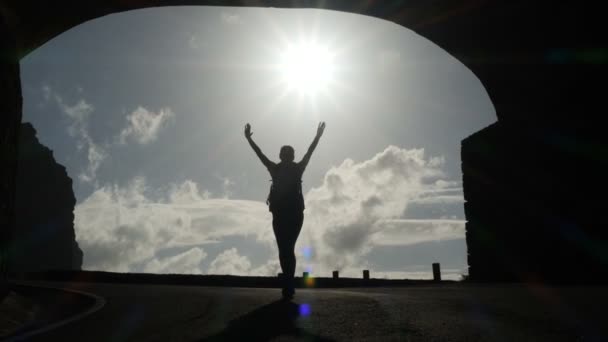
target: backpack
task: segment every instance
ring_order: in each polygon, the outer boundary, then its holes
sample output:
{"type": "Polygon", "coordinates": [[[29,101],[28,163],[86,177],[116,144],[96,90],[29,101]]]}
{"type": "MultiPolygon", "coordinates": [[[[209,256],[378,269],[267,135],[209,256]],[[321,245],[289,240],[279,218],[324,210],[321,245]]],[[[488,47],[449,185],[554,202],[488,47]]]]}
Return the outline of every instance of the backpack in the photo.
{"type": "Polygon", "coordinates": [[[302,192],[302,184],[301,175],[296,173],[300,170],[296,167],[282,168],[279,166],[276,173],[271,180],[271,184],[266,203],[269,207],[269,211],[273,212],[277,209],[290,210],[304,210],[304,202],[302,192]]]}

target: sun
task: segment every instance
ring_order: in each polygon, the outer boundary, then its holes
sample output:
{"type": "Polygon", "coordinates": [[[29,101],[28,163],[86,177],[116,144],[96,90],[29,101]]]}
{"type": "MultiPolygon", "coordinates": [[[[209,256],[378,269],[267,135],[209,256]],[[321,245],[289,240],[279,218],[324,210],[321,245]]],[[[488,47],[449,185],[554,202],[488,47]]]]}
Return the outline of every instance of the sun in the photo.
{"type": "Polygon", "coordinates": [[[301,43],[288,46],[281,54],[279,68],[281,72],[282,80],[287,85],[289,89],[297,91],[303,94],[312,94],[326,90],[333,80],[334,65],[332,53],[325,47],[314,43],[301,43]]]}

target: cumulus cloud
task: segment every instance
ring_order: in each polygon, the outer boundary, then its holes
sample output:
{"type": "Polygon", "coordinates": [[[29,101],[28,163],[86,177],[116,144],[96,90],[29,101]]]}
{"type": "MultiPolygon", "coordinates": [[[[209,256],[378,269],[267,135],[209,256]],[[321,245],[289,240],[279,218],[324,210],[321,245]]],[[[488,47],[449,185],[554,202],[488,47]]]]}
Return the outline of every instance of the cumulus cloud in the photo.
{"type": "Polygon", "coordinates": [[[150,111],[145,108],[140,106],[126,117],[127,123],[125,128],[121,132],[118,138],[121,144],[125,144],[127,140],[131,139],[141,145],[147,144],[157,139],[159,131],[174,117],[173,111],[169,108],[160,109],[157,113],[150,111]]]}
{"type": "Polygon", "coordinates": [[[194,247],[183,253],[168,257],[162,258],[156,258],[148,262],[142,270],[147,273],[159,273],[182,274],[198,274],[202,273],[201,270],[200,265],[203,259],[205,259],[207,255],[202,248],[194,247]]]}
{"type": "MultiPolygon", "coordinates": [[[[177,272],[227,274],[274,275],[280,271],[271,221],[271,216],[263,202],[213,197],[211,193],[199,189],[196,183],[189,180],[169,186],[162,198],[155,198],[149,194],[159,194],[158,189],[150,189],[143,178],[135,178],[126,186],[108,185],[98,190],[75,208],[75,224],[78,241],[84,252],[84,268],[114,271],[133,271],[140,267],[149,272],[177,272]],[[200,246],[215,243],[223,243],[225,237],[242,236],[272,251],[271,257],[260,265],[255,265],[231,245],[218,245],[225,249],[213,259],[205,271],[197,267],[207,256],[200,246]],[[176,256],[159,258],[158,253],[175,247],[191,249],[176,256]]],[[[369,266],[365,255],[374,248],[388,246],[405,246],[431,241],[441,241],[464,238],[464,230],[462,190],[457,182],[449,180],[443,170],[444,159],[426,156],[423,149],[406,149],[390,146],[367,161],[358,162],[348,159],[327,172],[321,185],[310,190],[306,195],[305,223],[296,248],[298,259],[298,273],[305,270],[318,274],[328,274],[336,268],[344,275],[359,275],[361,269],[369,266]]],[[[225,179],[223,185],[231,185],[225,179]]]]}
{"type": "Polygon", "coordinates": [[[280,264],[277,255],[277,249],[275,248],[271,258],[261,265],[257,267],[251,269],[249,273],[250,275],[265,276],[274,276],[281,272],[280,264]]]}
{"type": "MultiPolygon", "coordinates": [[[[270,218],[265,204],[261,202],[209,198],[208,192],[200,191],[194,182],[188,181],[170,186],[167,194],[161,198],[153,198],[150,194],[159,192],[148,187],[144,178],[135,178],[127,186],[109,185],[99,188],[75,208],[75,225],[76,237],[84,253],[83,268],[88,269],[124,272],[136,270],[138,266],[155,258],[158,252],[173,247],[199,246],[219,242],[223,237],[236,235],[245,236],[268,246],[273,240],[270,218]]],[[[159,260],[146,267],[159,268],[170,260],[159,260]]],[[[195,255],[189,254],[190,259],[195,255]]]]}
{"type": "Polygon", "coordinates": [[[320,187],[311,189],[306,196],[307,212],[302,237],[299,243],[300,249],[309,248],[314,251],[304,267],[311,267],[322,273],[329,273],[332,269],[347,270],[359,269],[366,265],[364,255],[376,246],[387,245],[393,238],[400,246],[422,242],[460,238],[464,236],[464,221],[459,219],[460,215],[450,219],[437,215],[432,211],[449,203],[461,203],[460,195],[452,194],[462,190],[454,187],[458,184],[447,179],[443,170],[444,160],[439,157],[427,157],[422,149],[405,149],[394,146],[390,146],[367,161],[358,163],[348,158],[341,165],[331,168],[326,174],[320,187]],[[418,215],[425,204],[429,203],[425,220],[413,220],[407,209],[417,205],[418,215]]]}
{"type": "Polygon", "coordinates": [[[208,272],[210,274],[219,274],[242,275],[246,275],[250,273],[251,263],[246,256],[241,256],[236,248],[230,248],[220,253],[211,263],[208,272]]]}
{"type": "Polygon", "coordinates": [[[173,184],[170,186],[169,195],[170,203],[177,205],[187,205],[200,202],[211,198],[211,193],[205,190],[201,192],[198,188],[198,185],[194,182],[190,180],[187,180],[180,184],[173,184]]]}

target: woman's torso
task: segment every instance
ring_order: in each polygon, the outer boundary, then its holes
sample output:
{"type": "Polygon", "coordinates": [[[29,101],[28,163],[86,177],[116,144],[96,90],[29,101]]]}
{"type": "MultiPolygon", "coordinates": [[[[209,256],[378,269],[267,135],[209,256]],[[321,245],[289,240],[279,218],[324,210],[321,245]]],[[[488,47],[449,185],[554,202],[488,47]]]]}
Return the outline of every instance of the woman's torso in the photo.
{"type": "Polygon", "coordinates": [[[281,162],[271,171],[272,183],[271,190],[268,198],[270,207],[270,211],[281,210],[304,210],[304,204],[301,186],[302,181],[301,180],[303,171],[299,164],[291,162],[287,163],[281,162]]]}

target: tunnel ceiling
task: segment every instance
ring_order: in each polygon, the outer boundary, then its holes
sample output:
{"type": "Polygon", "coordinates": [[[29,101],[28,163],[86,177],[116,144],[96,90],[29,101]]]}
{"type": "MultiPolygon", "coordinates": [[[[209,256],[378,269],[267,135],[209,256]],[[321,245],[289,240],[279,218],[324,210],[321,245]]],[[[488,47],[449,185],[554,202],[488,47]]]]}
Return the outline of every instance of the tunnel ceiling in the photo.
{"type": "Polygon", "coordinates": [[[434,42],[467,64],[480,60],[487,55],[524,55],[531,58],[534,53],[553,47],[595,47],[601,41],[600,18],[594,19],[588,5],[551,3],[544,4],[540,1],[494,1],[472,0],[436,1],[428,0],[390,1],[351,1],[343,0],[321,1],[265,1],[145,0],[100,0],[78,1],[62,0],[41,2],[34,0],[3,0],[0,10],[17,37],[18,57],[22,57],[54,37],[86,21],[109,14],[141,8],[182,5],[274,7],[287,8],[320,8],[368,15],[388,20],[404,26],[434,42]]]}

